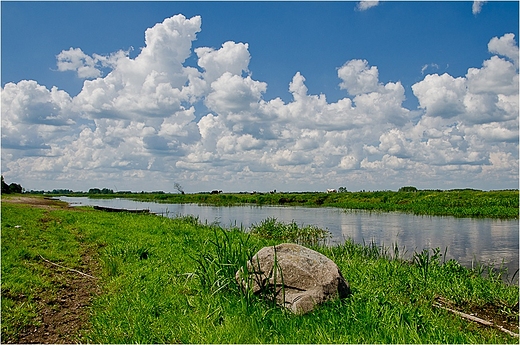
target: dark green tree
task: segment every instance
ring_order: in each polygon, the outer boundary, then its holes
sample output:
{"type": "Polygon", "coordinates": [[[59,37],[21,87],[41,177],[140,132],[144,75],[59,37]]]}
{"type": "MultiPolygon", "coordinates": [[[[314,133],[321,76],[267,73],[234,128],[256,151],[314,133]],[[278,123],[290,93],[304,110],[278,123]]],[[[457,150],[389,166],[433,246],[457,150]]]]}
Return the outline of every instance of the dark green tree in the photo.
{"type": "Polygon", "coordinates": [[[9,185],[5,182],[3,176],[1,176],[1,190],[2,194],[21,193],[23,192],[23,189],[21,185],[16,183],[12,183],[9,185]]]}
{"type": "Polygon", "coordinates": [[[9,194],[10,192],[9,187],[5,182],[2,174],[1,179],[1,193],[4,194],[9,194]]]}
{"type": "Polygon", "coordinates": [[[22,193],[23,191],[23,189],[21,185],[20,184],[12,183],[9,185],[9,189],[11,193],[22,193]]]}
{"type": "Polygon", "coordinates": [[[411,186],[406,186],[402,187],[397,191],[402,192],[416,192],[419,190],[415,187],[411,186]]]}

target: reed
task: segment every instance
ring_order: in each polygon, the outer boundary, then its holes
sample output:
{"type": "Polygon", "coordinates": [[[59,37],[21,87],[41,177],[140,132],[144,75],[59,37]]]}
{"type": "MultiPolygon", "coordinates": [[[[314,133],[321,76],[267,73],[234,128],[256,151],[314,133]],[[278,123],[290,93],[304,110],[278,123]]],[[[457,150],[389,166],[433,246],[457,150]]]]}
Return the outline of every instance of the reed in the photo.
{"type": "Polygon", "coordinates": [[[223,290],[228,291],[241,291],[241,290],[235,279],[236,272],[240,270],[247,272],[247,263],[258,249],[249,244],[250,236],[240,232],[236,229],[228,230],[218,227],[213,227],[213,237],[207,240],[204,246],[205,250],[192,258],[197,264],[195,275],[199,280],[202,287],[208,290],[213,294],[223,290]]]}
{"type": "Polygon", "coordinates": [[[425,248],[422,252],[418,253],[416,251],[413,255],[413,262],[421,273],[422,278],[425,285],[428,285],[429,274],[431,270],[435,267],[439,266],[441,254],[440,253],[440,249],[438,248],[433,249],[430,255],[430,248],[425,248]]]}
{"type": "Polygon", "coordinates": [[[267,239],[287,242],[291,242],[306,246],[315,246],[324,245],[331,236],[330,231],[322,229],[316,226],[310,225],[305,225],[299,226],[294,220],[289,223],[279,222],[276,218],[273,217],[267,218],[258,224],[251,225],[250,229],[250,233],[256,236],[267,239]]]}

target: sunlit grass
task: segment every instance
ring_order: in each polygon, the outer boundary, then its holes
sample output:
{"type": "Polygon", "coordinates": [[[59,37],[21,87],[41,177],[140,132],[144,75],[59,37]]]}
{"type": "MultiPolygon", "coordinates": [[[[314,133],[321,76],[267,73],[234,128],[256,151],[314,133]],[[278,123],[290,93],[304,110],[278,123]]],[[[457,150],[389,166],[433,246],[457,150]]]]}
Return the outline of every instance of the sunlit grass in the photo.
{"type": "Polygon", "coordinates": [[[38,310],[35,304],[23,304],[14,297],[23,294],[29,302],[38,294],[54,288],[39,258],[40,254],[70,267],[76,268],[84,251],[93,251],[101,269],[97,270],[101,292],[91,304],[91,315],[81,342],[104,343],[518,343],[516,339],[493,328],[485,328],[433,307],[433,303],[439,295],[462,309],[490,305],[501,307],[505,316],[518,319],[518,287],[505,285],[497,276],[484,278],[485,269],[469,270],[452,261],[445,262],[441,251],[422,251],[414,254],[415,260],[403,260],[395,248],[385,248],[372,244],[360,245],[348,240],[342,245],[327,247],[316,244],[311,247],[334,260],[349,283],[353,294],[346,299],[330,301],[307,315],[296,316],[263,300],[260,296],[244,295],[235,281],[235,273],[253,253],[264,246],[300,239],[284,235],[286,227],[297,233],[304,225],[285,224],[266,219],[272,228],[271,234],[248,234],[236,229],[227,230],[215,225],[201,225],[195,216],[172,219],[150,215],[121,214],[98,212],[86,208],[75,211],[47,211],[2,203],[2,340],[15,341],[17,332],[31,325],[38,310]]]}

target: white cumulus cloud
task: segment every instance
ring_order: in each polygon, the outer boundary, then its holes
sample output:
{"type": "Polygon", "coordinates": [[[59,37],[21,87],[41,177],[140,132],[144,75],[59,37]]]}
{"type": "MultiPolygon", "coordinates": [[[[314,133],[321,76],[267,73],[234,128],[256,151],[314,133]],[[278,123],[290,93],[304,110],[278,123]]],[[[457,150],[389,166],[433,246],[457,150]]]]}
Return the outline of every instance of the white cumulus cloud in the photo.
{"type": "Polygon", "coordinates": [[[347,90],[348,93],[352,95],[356,95],[375,91],[379,88],[378,71],[376,66],[369,67],[367,60],[359,60],[355,59],[348,62],[340,68],[338,70],[338,76],[342,81],[339,88],[347,90]]]}
{"type": "Polygon", "coordinates": [[[211,83],[227,72],[236,75],[241,75],[243,71],[247,73],[250,60],[250,55],[248,49],[248,44],[238,43],[230,41],[224,43],[220,49],[216,50],[206,47],[198,48],[194,50],[198,57],[198,65],[204,69],[204,78],[206,82],[211,83]]]}
{"type": "Polygon", "coordinates": [[[370,8],[377,6],[379,3],[379,1],[377,0],[363,0],[359,2],[358,3],[356,8],[361,11],[364,11],[370,8]]]}
{"type": "Polygon", "coordinates": [[[475,15],[481,12],[482,8],[482,6],[488,1],[484,1],[479,0],[475,1],[474,1],[472,5],[472,13],[475,15]]]}
{"type": "Polygon", "coordinates": [[[95,78],[101,76],[101,72],[96,66],[100,61],[87,55],[79,48],[70,48],[69,50],[63,51],[57,55],[57,66],[59,71],[76,71],[79,78],[95,78]]]}
{"type": "Polygon", "coordinates": [[[504,56],[512,60],[517,68],[519,63],[519,50],[515,39],[515,35],[511,33],[507,33],[501,37],[493,37],[488,44],[488,48],[489,52],[504,56]]]}
{"type": "Polygon", "coordinates": [[[350,189],[393,188],[411,184],[426,188],[436,187],[443,188],[466,186],[467,181],[479,181],[494,186],[515,186],[518,176],[518,48],[513,34],[491,38],[488,47],[491,57],[478,66],[469,66],[466,75],[428,74],[411,87],[420,109],[407,109],[405,105],[405,88],[402,83],[380,81],[378,67],[362,59],[349,60],[337,68],[338,88],[344,91],[344,97],[330,103],[326,94],[310,94],[304,74],[296,72],[286,85],[292,99],[286,103],[280,98],[264,99],[268,86],[266,82],[254,79],[249,68],[251,58],[248,45],[227,40],[218,48],[192,46],[202,28],[202,18],[176,15],[146,30],[144,46],[134,59],[121,50],[105,56],[85,54],[80,48],[72,48],[57,55],[58,71],[72,71],[85,80],[81,92],[73,97],[55,87],[49,89],[35,81],[8,83],[1,89],[2,121],[2,170],[5,177],[18,176],[24,181],[47,181],[45,185],[54,187],[58,183],[80,183],[88,189],[98,182],[110,188],[115,184],[121,189],[173,189],[171,181],[180,181],[188,190],[196,191],[218,185],[221,190],[282,189],[291,186],[304,186],[308,189],[345,186],[350,189]],[[198,68],[185,66],[189,56],[196,57],[198,68]]]}
{"type": "Polygon", "coordinates": [[[146,30],[145,35],[145,46],[134,60],[123,54],[118,54],[111,58],[113,69],[106,77],[85,81],[83,89],[74,100],[77,111],[81,112],[92,118],[122,118],[129,119],[141,116],[152,116],[163,117],[185,108],[180,103],[196,99],[202,91],[203,85],[200,81],[200,74],[196,69],[182,66],[191,53],[191,44],[196,38],[196,33],[200,31],[201,17],[195,17],[188,19],[181,15],[176,15],[146,30]]]}

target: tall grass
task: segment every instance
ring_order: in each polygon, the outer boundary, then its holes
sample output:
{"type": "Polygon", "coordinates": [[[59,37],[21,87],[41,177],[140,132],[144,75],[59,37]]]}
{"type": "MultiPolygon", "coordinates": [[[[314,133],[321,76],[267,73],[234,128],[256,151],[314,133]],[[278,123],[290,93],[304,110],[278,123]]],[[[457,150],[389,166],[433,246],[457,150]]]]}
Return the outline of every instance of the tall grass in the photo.
{"type": "Polygon", "coordinates": [[[235,277],[236,272],[240,270],[247,270],[247,263],[253,256],[258,249],[249,244],[250,236],[240,232],[235,229],[229,230],[213,227],[213,237],[207,240],[206,250],[196,256],[192,259],[198,264],[195,273],[203,288],[207,289],[213,294],[223,290],[226,291],[241,291],[240,287],[237,283],[235,277]]]}
{"type": "Polygon", "coordinates": [[[330,232],[313,225],[299,226],[294,220],[289,223],[279,222],[276,218],[272,217],[273,218],[267,218],[259,223],[251,225],[250,229],[250,233],[257,236],[267,239],[271,239],[281,241],[291,242],[306,246],[313,246],[324,245],[331,236],[330,232]]]}
{"type": "Polygon", "coordinates": [[[270,301],[272,306],[276,305],[277,296],[284,295],[283,272],[278,268],[275,250],[274,264],[267,277],[259,276],[257,267],[260,263],[253,261],[254,254],[260,249],[258,245],[254,245],[250,243],[251,238],[280,242],[291,242],[309,246],[316,246],[323,245],[325,240],[331,236],[329,232],[314,226],[308,226],[298,227],[294,221],[287,223],[280,222],[273,218],[267,218],[259,224],[251,226],[250,230],[246,233],[242,229],[232,228],[228,230],[219,227],[213,226],[213,237],[206,241],[206,250],[199,254],[193,259],[197,264],[197,268],[194,274],[199,280],[202,286],[213,294],[223,291],[230,292],[238,292],[248,305],[253,297],[251,288],[254,281],[261,285],[259,296],[264,300],[270,301]],[[280,277],[281,281],[276,281],[280,277]]]}

